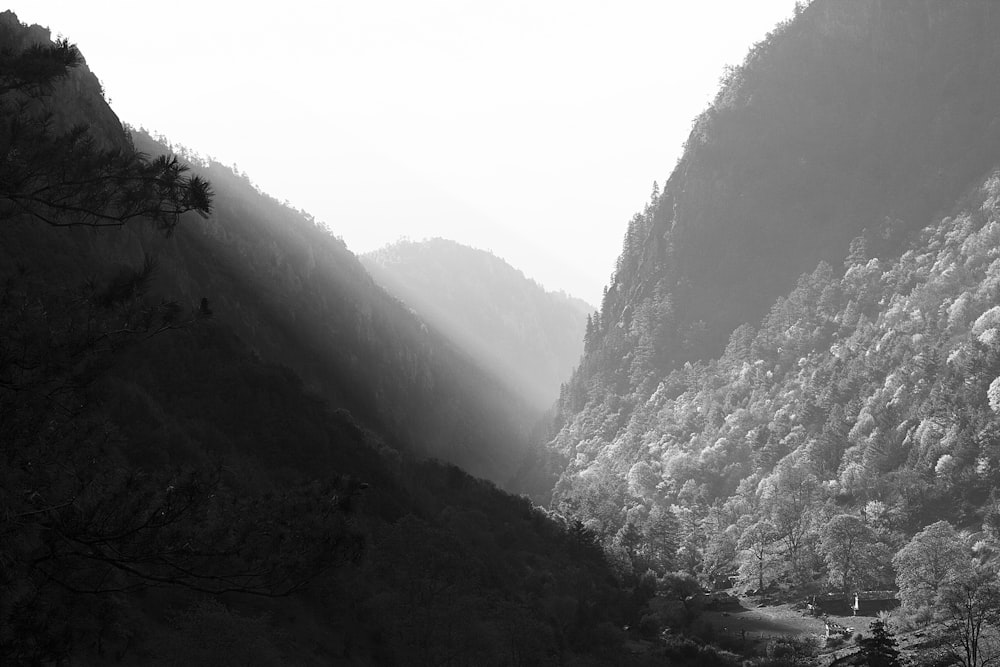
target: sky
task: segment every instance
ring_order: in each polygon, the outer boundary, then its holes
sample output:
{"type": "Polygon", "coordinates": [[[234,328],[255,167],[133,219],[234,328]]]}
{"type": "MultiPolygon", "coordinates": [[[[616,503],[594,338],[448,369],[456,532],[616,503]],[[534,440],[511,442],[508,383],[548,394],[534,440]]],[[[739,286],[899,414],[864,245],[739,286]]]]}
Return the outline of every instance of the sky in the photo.
{"type": "Polygon", "coordinates": [[[444,237],[495,253],[550,290],[561,290],[597,305],[614,267],[629,219],[647,203],[654,179],[662,185],[677,162],[694,119],[713,98],[725,66],[739,64],[752,45],[793,13],[794,0],[639,1],[635,0],[336,0],[269,3],[177,0],[167,3],[61,0],[13,0],[11,8],[23,23],[38,23],[78,45],[122,122],[144,128],[246,173],[261,189],[326,223],[356,254],[373,250],[396,240],[444,237]]]}

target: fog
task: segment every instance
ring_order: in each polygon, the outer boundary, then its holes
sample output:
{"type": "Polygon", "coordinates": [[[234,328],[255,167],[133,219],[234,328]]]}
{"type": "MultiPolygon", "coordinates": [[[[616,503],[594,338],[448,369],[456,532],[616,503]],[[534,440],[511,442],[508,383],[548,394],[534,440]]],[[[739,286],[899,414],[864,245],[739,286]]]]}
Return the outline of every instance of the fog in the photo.
{"type": "Polygon", "coordinates": [[[541,2],[471,3],[460,0],[252,4],[234,12],[231,3],[180,1],[163,7],[120,2],[78,4],[67,0],[32,0],[11,6],[23,22],[43,24],[79,45],[123,122],[147,129],[246,172],[261,188],[328,223],[356,253],[368,251],[400,238],[446,237],[498,254],[545,286],[597,303],[615,262],[627,221],[646,202],[654,179],[663,182],[673,168],[694,117],[707,106],[725,65],[741,62],[749,47],[793,12],[793,0],[695,2],[541,2]]]}

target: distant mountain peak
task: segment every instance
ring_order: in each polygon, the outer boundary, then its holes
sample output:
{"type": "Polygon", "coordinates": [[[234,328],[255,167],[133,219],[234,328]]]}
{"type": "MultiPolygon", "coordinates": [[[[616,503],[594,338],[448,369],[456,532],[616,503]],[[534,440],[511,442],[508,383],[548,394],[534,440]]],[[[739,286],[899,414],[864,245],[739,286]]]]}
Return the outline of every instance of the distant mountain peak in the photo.
{"type": "Polygon", "coordinates": [[[585,303],[564,294],[549,292],[492,252],[476,249],[442,237],[420,241],[402,240],[362,256],[362,261],[376,280],[485,367],[540,407],[547,407],[558,397],[560,384],[568,379],[582,352],[586,317],[594,309],[585,303]]]}

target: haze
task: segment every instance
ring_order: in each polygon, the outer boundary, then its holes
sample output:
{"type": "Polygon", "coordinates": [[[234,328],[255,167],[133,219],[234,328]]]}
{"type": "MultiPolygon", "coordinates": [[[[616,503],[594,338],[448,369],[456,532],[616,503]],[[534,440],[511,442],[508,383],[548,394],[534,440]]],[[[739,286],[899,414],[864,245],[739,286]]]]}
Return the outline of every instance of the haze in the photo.
{"type": "Polygon", "coordinates": [[[180,1],[163,8],[124,2],[82,3],[59,0],[32,0],[11,6],[23,22],[44,24],[79,45],[123,122],[145,128],[246,172],[262,189],[327,223],[356,252],[365,252],[400,238],[444,237],[494,252],[545,286],[597,303],[618,255],[628,219],[647,202],[653,180],[664,181],[676,162],[693,119],[715,93],[724,65],[740,63],[750,46],[793,12],[794,0],[682,2],[464,2],[460,0],[306,3],[263,5],[180,1]]]}

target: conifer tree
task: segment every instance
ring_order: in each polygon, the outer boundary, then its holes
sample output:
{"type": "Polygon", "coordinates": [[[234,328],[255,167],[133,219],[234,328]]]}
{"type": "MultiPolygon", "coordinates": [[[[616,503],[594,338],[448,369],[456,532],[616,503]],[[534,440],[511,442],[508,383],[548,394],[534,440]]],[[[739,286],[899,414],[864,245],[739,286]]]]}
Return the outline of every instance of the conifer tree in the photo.
{"type": "Polygon", "coordinates": [[[58,124],[47,103],[56,85],[83,61],[76,47],[63,40],[51,45],[35,45],[19,53],[5,52],[0,55],[0,213],[5,220],[21,216],[56,227],[87,226],[91,227],[120,226],[134,220],[150,220],[169,233],[184,214],[193,211],[207,217],[211,210],[213,194],[207,181],[187,174],[189,168],[172,155],[152,159],[134,149],[129,143],[96,136],[85,124],[77,125],[64,132],[57,129],[58,124]]]}
{"type": "Polygon", "coordinates": [[[859,643],[864,664],[870,667],[901,667],[900,652],[896,649],[897,642],[882,620],[876,619],[870,624],[871,637],[861,639],[859,643]]]}
{"type": "Polygon", "coordinates": [[[679,538],[679,527],[677,518],[671,510],[655,505],[651,511],[645,527],[644,534],[646,545],[646,555],[652,568],[660,572],[666,572],[674,569],[679,538]]]}

